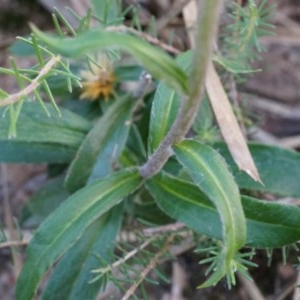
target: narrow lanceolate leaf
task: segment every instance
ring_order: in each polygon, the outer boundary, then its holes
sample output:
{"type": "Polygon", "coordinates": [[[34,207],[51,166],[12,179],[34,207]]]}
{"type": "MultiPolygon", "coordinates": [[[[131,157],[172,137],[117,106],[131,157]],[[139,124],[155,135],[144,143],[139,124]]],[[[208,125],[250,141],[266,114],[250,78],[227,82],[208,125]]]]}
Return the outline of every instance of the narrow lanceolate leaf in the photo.
{"type": "Polygon", "coordinates": [[[217,73],[212,64],[210,64],[208,70],[207,78],[206,83],[206,87],[210,102],[214,112],[221,131],[224,138],[227,144],[229,149],[232,156],[239,168],[247,173],[257,182],[261,182],[260,177],[250,152],[248,148],[247,144],[232,110],[230,103],[217,73]]]}
{"type": "Polygon", "coordinates": [[[72,158],[91,126],[90,122],[75,114],[65,109],[61,109],[61,115],[60,117],[50,104],[44,104],[51,116],[47,116],[38,103],[35,102],[31,103],[24,103],[17,122],[17,136],[9,139],[9,117],[7,112],[3,109],[0,110],[0,144],[1,148],[0,155],[0,161],[5,162],[48,162],[55,163],[69,162],[72,158]]]}
{"type": "Polygon", "coordinates": [[[46,287],[43,293],[42,300],[62,299],[69,300],[96,299],[95,298],[99,290],[105,283],[101,279],[91,284],[90,282],[94,277],[91,271],[99,266],[103,267],[110,263],[111,255],[114,247],[114,243],[123,218],[123,206],[117,206],[90,225],[83,235],[65,254],[56,266],[46,287]]]}
{"type": "MultiPolygon", "coordinates": [[[[148,151],[151,155],[156,149],[165,136],[166,136],[177,116],[181,100],[181,95],[171,88],[164,83],[160,82],[156,90],[153,101],[151,110],[151,114],[149,131],[148,146],[148,151]]],[[[176,62],[184,71],[188,71],[190,67],[192,55],[193,52],[189,51],[177,57],[176,62]]]]}
{"type": "Polygon", "coordinates": [[[65,56],[70,57],[78,56],[101,48],[118,48],[129,52],[140,61],[143,66],[156,78],[162,80],[175,89],[180,92],[186,94],[188,90],[187,85],[187,76],[179,66],[165,53],[161,50],[138,38],[128,34],[104,31],[105,30],[91,30],[81,34],[73,38],[61,38],[48,35],[33,27],[33,31],[37,36],[41,40],[52,50],[65,56]]]}
{"type": "Polygon", "coordinates": [[[115,173],[109,177],[95,182],[80,190],[71,196],[59,206],[57,210],[52,213],[39,228],[36,232],[27,250],[27,259],[18,280],[16,291],[16,296],[17,300],[29,300],[33,299],[39,283],[43,276],[59,257],[67,251],[80,237],[89,225],[118,203],[125,197],[136,189],[141,184],[142,180],[136,167],[115,173]]]}
{"type": "Polygon", "coordinates": [[[150,126],[149,131],[148,152],[153,153],[170,129],[177,115],[180,104],[180,96],[172,89],[167,86],[163,83],[160,83],[157,88],[155,94],[151,112],[150,126]]]}
{"type": "Polygon", "coordinates": [[[130,127],[131,121],[131,115],[134,103],[134,101],[128,97],[126,97],[115,102],[102,117],[101,117],[88,134],[78,150],[76,155],[69,168],[66,178],[66,187],[68,191],[73,192],[85,185],[89,178],[91,182],[96,179],[102,178],[108,174],[113,170],[113,166],[118,158],[125,145],[130,127]]]}
{"type": "Polygon", "coordinates": [[[277,147],[266,145],[250,143],[249,148],[259,172],[264,185],[259,184],[253,180],[246,174],[240,171],[235,165],[225,144],[223,143],[216,143],[214,146],[226,160],[229,165],[240,188],[258,191],[273,193],[278,195],[300,197],[300,186],[299,182],[300,174],[300,155],[298,152],[277,147]]]}
{"type": "MultiPolygon", "coordinates": [[[[184,181],[165,173],[162,173],[148,180],[146,184],[147,188],[154,198],[161,209],[168,215],[174,219],[184,223],[192,229],[202,234],[218,239],[222,239],[222,227],[220,217],[215,207],[205,194],[193,183],[184,181]]],[[[242,204],[246,218],[247,232],[246,245],[250,247],[261,248],[265,248],[282,247],[297,242],[300,238],[300,229],[299,225],[300,213],[300,208],[293,206],[255,199],[246,196],[242,196],[242,204]]]]}
{"type": "Polygon", "coordinates": [[[213,149],[196,141],[190,140],[185,140],[173,148],[179,162],[182,164],[196,184],[208,197],[213,202],[219,213],[222,226],[222,231],[224,246],[223,254],[224,256],[217,270],[202,286],[207,286],[215,283],[223,277],[229,269],[232,260],[237,251],[244,245],[246,237],[246,223],[243,210],[240,199],[239,191],[232,175],[228,170],[227,166],[223,158],[213,149]]]}

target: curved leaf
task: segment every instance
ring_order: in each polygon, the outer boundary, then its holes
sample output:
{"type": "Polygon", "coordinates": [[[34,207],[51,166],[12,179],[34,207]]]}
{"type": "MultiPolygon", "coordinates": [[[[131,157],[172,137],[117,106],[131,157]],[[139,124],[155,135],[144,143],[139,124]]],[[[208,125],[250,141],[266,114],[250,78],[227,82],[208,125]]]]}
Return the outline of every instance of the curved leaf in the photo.
{"type": "MultiPolygon", "coordinates": [[[[222,228],[220,218],[216,209],[212,203],[204,193],[196,186],[193,183],[181,180],[166,173],[161,173],[150,179],[146,183],[147,188],[163,211],[171,217],[185,224],[198,232],[217,239],[222,239],[222,228]]],[[[255,199],[247,196],[242,196],[242,204],[246,218],[247,232],[246,245],[250,247],[261,248],[267,248],[282,247],[297,242],[300,238],[300,228],[299,224],[300,216],[300,208],[293,206],[255,199]]]]}
{"type": "Polygon", "coordinates": [[[175,62],[165,52],[138,38],[128,34],[112,32],[97,29],[88,31],[71,38],[63,38],[51,36],[44,33],[33,26],[32,28],[37,37],[51,49],[67,57],[79,56],[93,50],[109,47],[119,48],[129,52],[140,61],[147,70],[156,78],[162,80],[180,92],[186,94],[188,90],[187,83],[187,77],[181,68],[177,66],[175,62]]]}
{"type": "Polygon", "coordinates": [[[112,171],[114,164],[118,158],[126,142],[131,122],[130,122],[134,101],[128,97],[124,99],[117,100],[97,122],[88,134],[78,150],[76,155],[69,168],[66,178],[66,187],[68,191],[73,192],[85,185],[88,180],[91,181],[102,178],[112,171]]]}
{"type": "Polygon", "coordinates": [[[16,297],[19,300],[30,300],[33,298],[39,283],[44,274],[62,254],[68,250],[84,232],[86,228],[98,218],[118,203],[125,197],[136,189],[141,184],[142,180],[136,167],[115,173],[109,177],[98,181],[80,190],[71,196],[55,211],[45,221],[36,232],[27,250],[27,259],[17,282],[16,297]]]}
{"type": "Polygon", "coordinates": [[[242,207],[238,188],[231,173],[229,172],[226,164],[222,157],[213,149],[196,141],[190,140],[184,140],[178,145],[173,147],[178,161],[182,164],[196,184],[208,197],[215,205],[219,213],[222,225],[222,233],[224,245],[223,254],[223,258],[216,272],[201,286],[204,287],[215,283],[223,277],[230,268],[233,259],[237,251],[244,245],[246,237],[246,224],[244,214],[242,207]]]}
{"type": "MultiPolygon", "coordinates": [[[[11,163],[68,163],[73,159],[77,149],[79,145],[75,148],[63,145],[64,144],[40,143],[35,142],[33,143],[29,143],[25,141],[18,141],[18,137],[13,140],[0,140],[0,162],[11,163]]],[[[84,139],[84,136],[81,138],[84,139]]]]}
{"type": "Polygon", "coordinates": [[[109,264],[115,240],[123,218],[123,210],[121,205],[116,207],[91,224],[80,239],[68,250],[55,268],[47,285],[42,296],[42,300],[62,299],[67,300],[71,300],[94,299],[98,293],[99,289],[104,282],[99,280],[91,284],[90,282],[93,278],[91,271],[100,265],[109,264]]]}
{"type": "Polygon", "coordinates": [[[258,191],[268,192],[284,196],[291,196],[300,197],[300,186],[299,182],[300,174],[300,154],[297,152],[273,146],[251,143],[248,145],[259,172],[262,181],[264,185],[258,183],[251,179],[248,175],[243,172],[239,171],[236,165],[230,156],[227,146],[223,143],[219,143],[214,145],[214,146],[226,160],[230,166],[233,173],[240,188],[258,191]]]}

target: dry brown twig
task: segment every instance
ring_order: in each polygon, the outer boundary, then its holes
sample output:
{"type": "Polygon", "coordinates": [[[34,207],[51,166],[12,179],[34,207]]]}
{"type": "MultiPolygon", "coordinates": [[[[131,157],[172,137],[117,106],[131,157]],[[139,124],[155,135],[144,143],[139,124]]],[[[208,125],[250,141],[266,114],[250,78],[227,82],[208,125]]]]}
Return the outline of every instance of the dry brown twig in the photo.
{"type": "Polygon", "coordinates": [[[183,298],[183,291],[187,285],[188,276],[184,269],[180,264],[178,261],[174,261],[172,265],[172,285],[170,299],[175,300],[182,300],[183,298]]]}
{"type": "Polygon", "coordinates": [[[12,240],[14,241],[8,241],[0,243],[0,250],[1,248],[16,247],[25,246],[29,244],[30,240],[22,240],[18,241],[12,240]]]}
{"type": "Polygon", "coordinates": [[[107,266],[107,267],[102,268],[93,270],[92,273],[106,273],[110,271],[112,271],[120,266],[133,257],[139,252],[144,249],[152,242],[156,239],[157,239],[157,236],[153,236],[147,240],[141,245],[137,247],[131,251],[126,254],[125,256],[120,259],[116,261],[112,264],[107,266]]]}
{"type": "Polygon", "coordinates": [[[61,56],[55,56],[50,59],[40,71],[37,77],[34,78],[30,84],[20,91],[14,94],[10,95],[6,98],[0,101],[0,107],[4,106],[11,105],[19,101],[24,97],[27,96],[32,93],[38,88],[41,83],[41,79],[50,72],[55,65],[61,60],[61,56]]]}
{"type": "MultiPolygon", "coordinates": [[[[176,257],[188,251],[195,247],[195,241],[193,237],[189,236],[185,238],[178,244],[177,243],[174,245],[170,243],[169,245],[169,249],[168,250],[170,254],[170,258],[168,257],[165,259],[160,259],[158,263],[160,264],[165,262],[171,258],[172,257],[176,257]]],[[[117,292],[117,287],[113,284],[112,283],[108,283],[108,284],[104,291],[99,294],[97,298],[99,300],[103,300],[108,298],[112,295],[114,295],[116,299],[117,299],[121,298],[121,294],[117,292]]],[[[128,275],[126,276],[132,279],[135,279],[137,275],[141,273],[142,269],[140,265],[134,265],[131,267],[135,270],[133,271],[129,271],[128,275]]],[[[114,274],[116,278],[125,279],[123,275],[115,269],[115,270],[114,274]]],[[[160,227],[164,227],[166,226],[162,226],[160,227]]],[[[171,226],[173,225],[172,223],[171,226]]]]}
{"type": "MultiPolygon", "coordinates": [[[[8,184],[7,170],[6,165],[2,164],[1,167],[1,179],[3,191],[3,203],[4,211],[5,223],[8,229],[9,236],[16,241],[19,237],[14,225],[13,217],[10,205],[9,197],[8,184]]],[[[21,270],[23,263],[21,258],[14,248],[11,248],[11,252],[14,264],[13,263],[14,274],[15,278],[17,278],[21,270]]]]}
{"type": "Polygon", "coordinates": [[[162,42],[158,39],[153,37],[150,35],[143,32],[138,31],[133,28],[128,27],[124,25],[121,25],[117,26],[110,26],[106,28],[107,31],[120,32],[126,32],[131,33],[147,41],[152,44],[157,46],[170,53],[175,54],[180,54],[181,52],[180,50],[174,47],[169,45],[162,42]]]}
{"type": "Polygon", "coordinates": [[[154,257],[150,262],[148,266],[141,272],[140,277],[136,283],[135,283],[130,287],[122,298],[121,300],[126,300],[130,298],[135,292],[138,287],[145,279],[151,270],[153,270],[160,261],[160,259],[168,250],[175,236],[173,235],[171,235],[167,240],[162,248],[154,257]]]}
{"type": "Polygon", "coordinates": [[[175,17],[179,14],[182,10],[191,0],[177,0],[171,9],[166,12],[161,18],[157,20],[156,24],[156,28],[157,32],[159,32],[175,17]]]}
{"type": "Polygon", "coordinates": [[[265,299],[261,292],[257,286],[254,282],[247,279],[243,276],[238,273],[237,272],[237,276],[240,281],[242,284],[250,300],[263,300],[265,299]]]}

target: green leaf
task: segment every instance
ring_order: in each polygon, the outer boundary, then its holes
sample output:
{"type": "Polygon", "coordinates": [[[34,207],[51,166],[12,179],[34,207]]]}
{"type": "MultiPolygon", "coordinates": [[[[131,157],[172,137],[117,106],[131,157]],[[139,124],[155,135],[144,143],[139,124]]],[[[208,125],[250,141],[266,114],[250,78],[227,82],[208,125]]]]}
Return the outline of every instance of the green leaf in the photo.
{"type": "MultiPolygon", "coordinates": [[[[149,130],[148,147],[148,151],[151,155],[163,139],[167,134],[176,118],[180,105],[180,101],[182,96],[173,89],[168,86],[164,83],[160,82],[156,90],[153,101],[151,112],[151,116],[149,130]]],[[[181,55],[176,59],[177,64],[184,70],[187,71],[191,65],[192,52],[188,51],[181,55]]]]}
{"type": "MultiPolygon", "coordinates": [[[[146,183],[147,188],[163,211],[172,218],[183,223],[200,233],[221,240],[222,238],[222,227],[219,214],[213,204],[203,192],[196,186],[193,183],[181,180],[166,173],[161,173],[150,179],[146,183]]],[[[267,248],[282,247],[297,242],[300,237],[300,229],[299,225],[300,213],[300,208],[293,206],[255,199],[247,196],[242,196],[242,204],[246,218],[247,232],[246,245],[250,247],[261,248],[267,248]]]]}
{"type": "Polygon", "coordinates": [[[255,247],[267,248],[282,247],[299,241],[300,235],[300,229],[299,225],[300,215],[300,211],[299,207],[267,201],[258,200],[247,196],[243,196],[242,202],[247,220],[247,245],[255,247]]]}
{"type": "Polygon", "coordinates": [[[123,198],[134,191],[141,184],[142,180],[137,169],[131,168],[115,173],[109,177],[95,182],[80,190],[76,193],[72,195],[53,213],[49,216],[36,232],[27,250],[27,259],[17,282],[16,295],[16,300],[30,300],[33,298],[39,283],[43,276],[60,256],[68,250],[80,237],[89,225],[114,206],[121,202],[123,198]]]}
{"type": "Polygon", "coordinates": [[[88,134],[78,150],[76,155],[69,168],[66,178],[66,187],[68,191],[73,192],[85,185],[88,180],[90,182],[96,179],[102,178],[111,172],[115,163],[123,149],[126,142],[131,122],[131,116],[134,102],[129,96],[114,102],[108,110],[97,122],[88,134]]]}
{"type": "Polygon", "coordinates": [[[62,144],[40,143],[35,143],[37,142],[31,144],[25,141],[17,141],[18,137],[13,140],[0,140],[0,162],[11,163],[65,163],[70,162],[73,158],[76,152],[76,148],[65,146],[62,144]]]}
{"type": "Polygon", "coordinates": [[[53,211],[69,196],[65,189],[63,185],[64,181],[64,176],[60,176],[49,181],[33,195],[29,201],[25,205],[22,209],[21,220],[23,226],[30,227],[38,227],[43,220],[53,211]]]}
{"type": "Polygon", "coordinates": [[[204,287],[214,284],[218,281],[230,270],[232,261],[237,251],[244,245],[246,237],[246,223],[240,199],[239,191],[232,175],[229,171],[225,162],[218,152],[207,146],[192,140],[184,140],[178,145],[174,147],[174,151],[178,160],[187,171],[193,180],[215,205],[219,213],[222,225],[223,244],[223,255],[216,272],[201,286],[204,287]]]}
{"type": "Polygon", "coordinates": [[[300,173],[300,154],[297,152],[273,146],[249,143],[249,148],[260,175],[260,177],[264,185],[259,184],[250,178],[245,172],[239,171],[236,165],[233,161],[229,153],[226,145],[222,143],[219,143],[214,145],[214,146],[226,160],[230,166],[234,176],[240,188],[242,188],[257,191],[268,192],[284,196],[291,196],[300,197],[300,187],[299,183],[300,173]]]}
{"type": "Polygon", "coordinates": [[[123,218],[123,206],[117,206],[91,224],[80,239],[68,250],[55,268],[44,292],[42,298],[44,300],[60,299],[71,300],[94,299],[103,283],[101,279],[91,284],[90,282],[93,278],[91,271],[100,265],[103,266],[110,263],[111,253],[114,247],[114,243],[123,218]]]}
{"type": "Polygon", "coordinates": [[[180,97],[174,90],[162,83],[160,83],[157,88],[155,94],[152,106],[150,124],[149,131],[148,152],[153,153],[157,148],[170,129],[173,123],[176,118],[180,105],[180,97]]]}
{"type": "Polygon", "coordinates": [[[170,217],[163,212],[158,206],[156,202],[152,196],[146,189],[142,189],[140,193],[139,192],[139,197],[137,201],[134,202],[134,209],[133,207],[134,218],[148,224],[155,225],[164,225],[170,223],[171,221],[170,217]]]}
{"type": "MultiPolygon", "coordinates": [[[[50,103],[45,105],[50,115],[49,117],[48,117],[37,102],[23,103],[22,110],[18,118],[17,129],[17,141],[26,141],[30,143],[40,142],[61,144],[66,146],[77,147],[82,142],[82,138],[86,135],[91,126],[90,122],[83,118],[65,109],[60,109],[61,115],[60,117],[50,103]]],[[[9,121],[9,117],[4,108],[0,112],[2,118],[0,118],[0,140],[7,139],[8,135],[9,121]]]]}
{"type": "Polygon", "coordinates": [[[131,127],[127,141],[126,146],[127,150],[125,154],[132,158],[135,163],[133,164],[135,165],[143,164],[147,157],[145,147],[142,138],[141,134],[139,131],[140,127],[139,124],[133,124],[131,127]]]}
{"type": "Polygon", "coordinates": [[[54,37],[46,34],[34,27],[32,28],[37,37],[45,43],[51,50],[67,57],[79,56],[94,50],[104,48],[118,48],[129,52],[142,63],[143,66],[156,78],[161,80],[183,94],[187,94],[188,90],[187,81],[187,77],[183,70],[163,51],[136,37],[128,34],[112,32],[108,32],[103,30],[91,30],[71,38],[66,38],[54,37]]]}
{"type": "Polygon", "coordinates": [[[38,103],[34,102],[32,103],[24,103],[17,122],[17,136],[14,138],[8,138],[10,118],[5,109],[0,110],[0,141],[1,148],[0,157],[0,162],[50,162],[54,163],[69,162],[75,151],[78,148],[91,126],[88,121],[73,113],[65,109],[61,109],[61,118],[50,104],[44,104],[51,116],[47,116],[38,103]]]}
{"type": "Polygon", "coordinates": [[[168,215],[176,220],[184,223],[196,231],[211,237],[221,240],[222,238],[222,227],[219,216],[213,204],[203,192],[196,186],[193,183],[181,180],[174,176],[163,172],[148,180],[147,179],[146,185],[147,189],[156,201],[161,209],[168,215]]]}
{"type": "Polygon", "coordinates": [[[205,96],[201,102],[199,107],[198,112],[192,127],[195,133],[202,135],[200,136],[205,136],[213,126],[214,120],[213,112],[208,98],[206,94],[205,96]]]}

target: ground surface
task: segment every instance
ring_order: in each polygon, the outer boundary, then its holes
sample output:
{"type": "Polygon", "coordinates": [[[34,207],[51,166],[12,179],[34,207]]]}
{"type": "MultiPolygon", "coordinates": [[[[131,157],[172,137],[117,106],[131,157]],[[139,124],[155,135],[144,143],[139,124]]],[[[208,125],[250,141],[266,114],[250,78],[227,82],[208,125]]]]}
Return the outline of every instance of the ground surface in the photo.
{"type": "MultiPolygon", "coordinates": [[[[253,133],[252,138],[266,142],[273,143],[300,150],[300,1],[286,0],[277,1],[273,0],[277,5],[274,15],[273,22],[276,26],[276,35],[261,39],[267,51],[262,56],[262,60],[256,65],[264,70],[254,75],[243,85],[239,87],[239,94],[238,101],[245,101],[250,113],[254,113],[259,116],[259,126],[253,133]]],[[[295,255],[291,255],[287,264],[283,264],[280,251],[275,252],[271,266],[267,267],[268,261],[265,252],[261,251],[255,259],[261,268],[251,270],[255,283],[249,287],[248,283],[240,279],[234,290],[228,291],[222,283],[216,287],[204,290],[195,290],[195,286],[202,280],[203,271],[192,253],[188,253],[179,257],[178,264],[173,266],[170,276],[178,275],[183,284],[184,294],[184,299],[253,299],[258,300],[250,291],[259,288],[265,299],[273,300],[288,299],[300,300],[300,295],[295,287],[296,282],[300,283],[300,273],[293,266],[295,255]]],[[[7,49],[17,35],[23,35],[29,33],[28,22],[33,22],[43,29],[51,28],[50,12],[38,2],[21,0],[0,0],[0,66],[9,66],[9,55],[7,49]]],[[[3,165],[1,169],[0,200],[0,220],[6,227],[7,208],[4,201],[5,197],[9,198],[11,212],[14,217],[18,217],[22,206],[29,198],[45,181],[45,166],[25,165],[3,165]]],[[[0,300],[12,300],[15,281],[16,262],[12,262],[10,248],[1,248],[0,253],[0,300]]],[[[149,1],[143,12],[146,19],[152,12],[160,19],[168,9],[168,1],[149,1]]],[[[149,294],[151,299],[172,299],[170,295],[171,286],[163,286],[159,288],[149,288],[149,294]]],[[[10,78],[0,74],[0,86],[11,92],[17,89],[15,82],[10,78]]],[[[181,19],[177,18],[172,21],[170,26],[183,27],[181,19]]],[[[168,25],[161,34],[162,38],[168,34],[168,25]]],[[[30,61],[19,61],[22,66],[30,65],[30,61]]],[[[180,40],[176,42],[179,48],[182,44],[180,40]]],[[[58,4],[53,1],[54,6],[58,4]]]]}

